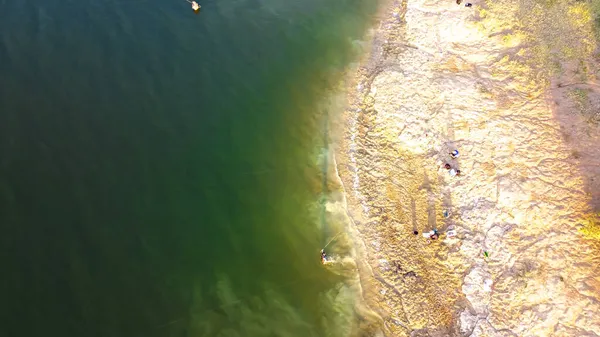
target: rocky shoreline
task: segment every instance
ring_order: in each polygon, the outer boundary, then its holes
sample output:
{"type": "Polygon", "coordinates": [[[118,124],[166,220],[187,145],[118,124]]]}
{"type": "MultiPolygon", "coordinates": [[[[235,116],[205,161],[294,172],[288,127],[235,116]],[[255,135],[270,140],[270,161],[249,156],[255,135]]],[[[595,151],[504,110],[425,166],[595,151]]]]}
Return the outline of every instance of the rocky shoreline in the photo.
{"type": "MultiPolygon", "coordinates": [[[[535,49],[513,30],[495,32],[502,23],[484,2],[473,2],[472,8],[449,1],[409,1],[391,3],[374,36],[371,52],[358,71],[344,116],[343,135],[336,152],[337,167],[346,195],[347,211],[352,223],[365,302],[381,316],[385,336],[600,336],[600,256],[597,242],[580,235],[581,221],[595,209],[594,176],[600,176],[594,161],[600,154],[595,141],[600,139],[598,127],[588,127],[583,138],[579,121],[582,117],[572,112],[574,106],[558,82],[568,82],[574,76],[567,66],[572,60],[560,60],[566,70],[557,75],[542,77],[527,64],[528,51],[535,49]],[[442,234],[440,240],[429,241],[420,235],[435,228],[442,234]],[[444,163],[462,171],[461,176],[449,176],[444,163]],[[462,155],[454,160],[447,154],[457,148],[462,155]],[[445,234],[450,228],[457,233],[453,238],[445,234]]],[[[595,88],[595,77],[590,76],[582,86],[595,88]]],[[[595,91],[589,91],[589,103],[594,104],[595,91]]]]}

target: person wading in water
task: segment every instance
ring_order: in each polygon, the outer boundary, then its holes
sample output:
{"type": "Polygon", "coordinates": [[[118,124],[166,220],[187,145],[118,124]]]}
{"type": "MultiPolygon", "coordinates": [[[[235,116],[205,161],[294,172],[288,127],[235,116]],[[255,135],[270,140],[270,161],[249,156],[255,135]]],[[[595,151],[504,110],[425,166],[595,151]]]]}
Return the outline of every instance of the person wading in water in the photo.
{"type": "Polygon", "coordinates": [[[327,256],[323,248],[320,253],[321,255],[321,263],[324,264],[327,262],[327,256]]]}

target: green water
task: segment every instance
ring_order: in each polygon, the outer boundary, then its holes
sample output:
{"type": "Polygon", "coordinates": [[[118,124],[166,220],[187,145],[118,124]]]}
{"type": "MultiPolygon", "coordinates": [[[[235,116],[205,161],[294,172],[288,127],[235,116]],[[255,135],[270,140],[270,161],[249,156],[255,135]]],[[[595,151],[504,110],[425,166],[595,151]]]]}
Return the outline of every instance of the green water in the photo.
{"type": "Polygon", "coordinates": [[[318,252],[333,232],[322,216],[328,127],[327,120],[334,111],[325,103],[335,92],[341,73],[361,52],[356,41],[363,38],[377,4],[366,0],[212,0],[200,1],[203,10],[196,15],[184,0],[66,1],[32,1],[0,0],[0,311],[0,336],[85,336],[114,337],[188,336],[346,336],[353,317],[351,295],[340,286],[340,277],[320,266],[318,252]]]}

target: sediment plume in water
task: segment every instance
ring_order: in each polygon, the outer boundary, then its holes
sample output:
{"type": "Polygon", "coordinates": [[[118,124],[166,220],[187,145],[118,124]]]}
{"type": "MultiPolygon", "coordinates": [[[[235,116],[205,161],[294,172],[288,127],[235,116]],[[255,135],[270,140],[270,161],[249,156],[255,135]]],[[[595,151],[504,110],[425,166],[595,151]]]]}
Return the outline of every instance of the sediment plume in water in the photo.
{"type": "Polygon", "coordinates": [[[357,262],[366,303],[381,317],[383,333],[388,336],[600,336],[600,223],[594,215],[600,203],[600,131],[597,112],[600,107],[600,92],[595,73],[598,69],[592,7],[586,2],[474,1],[471,8],[453,1],[410,0],[392,3],[374,35],[371,52],[358,71],[343,122],[343,132],[336,151],[338,172],[342,181],[357,254],[357,262]],[[420,235],[435,228],[442,234],[439,240],[430,240],[420,235]],[[444,164],[462,172],[457,176],[450,175],[444,164]],[[457,159],[448,154],[454,149],[461,151],[457,159]]]}

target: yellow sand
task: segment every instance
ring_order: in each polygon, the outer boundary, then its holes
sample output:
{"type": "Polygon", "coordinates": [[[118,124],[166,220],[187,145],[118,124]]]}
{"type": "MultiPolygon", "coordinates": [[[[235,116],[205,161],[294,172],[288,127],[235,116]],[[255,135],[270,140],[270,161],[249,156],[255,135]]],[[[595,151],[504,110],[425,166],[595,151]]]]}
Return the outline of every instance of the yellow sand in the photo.
{"type": "Polygon", "coordinates": [[[345,117],[344,135],[337,152],[338,171],[343,183],[356,237],[362,282],[368,304],[381,315],[386,336],[600,336],[600,255],[597,241],[586,238],[578,230],[600,201],[600,132],[592,117],[600,108],[600,93],[594,74],[592,55],[594,44],[588,7],[560,2],[543,7],[533,1],[498,1],[488,4],[475,1],[472,9],[448,0],[395,2],[376,32],[371,55],[360,69],[345,117]],[[420,234],[436,226],[443,234],[449,226],[454,226],[458,236],[428,243],[420,234]],[[463,175],[452,178],[443,167],[446,162],[461,170],[463,175]],[[447,153],[458,148],[461,157],[453,161],[447,153]],[[443,209],[450,211],[450,219],[443,218],[443,209]]]}

